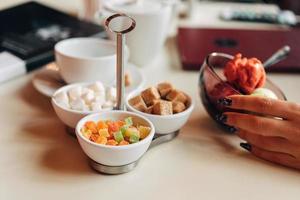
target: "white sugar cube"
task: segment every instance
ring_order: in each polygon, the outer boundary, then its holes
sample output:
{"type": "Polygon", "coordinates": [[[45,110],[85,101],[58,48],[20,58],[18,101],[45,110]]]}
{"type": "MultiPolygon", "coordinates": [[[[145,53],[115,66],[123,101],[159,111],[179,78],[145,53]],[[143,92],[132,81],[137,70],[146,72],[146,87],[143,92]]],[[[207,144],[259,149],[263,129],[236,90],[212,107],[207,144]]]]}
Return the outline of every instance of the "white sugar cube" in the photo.
{"type": "Polygon", "coordinates": [[[95,99],[98,99],[99,101],[99,99],[103,100],[103,98],[105,102],[106,98],[106,94],[105,91],[101,91],[103,92],[99,92],[95,93],[95,99]]]}
{"type": "Polygon", "coordinates": [[[95,97],[94,91],[90,89],[86,89],[88,90],[85,90],[81,97],[82,97],[82,98],[85,102],[87,105],[91,105],[91,104],[95,97]]]}
{"type": "Polygon", "coordinates": [[[99,104],[104,104],[105,102],[106,101],[104,96],[96,96],[93,101],[94,102],[101,103],[99,104]]]}
{"type": "Polygon", "coordinates": [[[94,83],[87,87],[92,90],[96,93],[105,92],[105,88],[103,84],[99,81],[98,81],[94,83]]]}
{"type": "Polygon", "coordinates": [[[78,98],[74,100],[72,100],[70,101],[70,105],[71,109],[75,110],[84,111],[89,110],[88,106],[86,105],[83,99],[79,98],[78,98]]]}
{"type": "Polygon", "coordinates": [[[103,93],[95,93],[95,97],[93,101],[96,102],[101,103],[101,104],[105,103],[106,99],[106,97],[105,92],[101,92],[103,93]]]}
{"type": "Polygon", "coordinates": [[[106,100],[109,101],[113,102],[116,101],[116,88],[114,87],[109,87],[106,91],[106,100]]]}
{"type": "Polygon", "coordinates": [[[105,108],[106,109],[111,109],[114,107],[116,100],[116,88],[112,87],[105,88],[105,86],[99,81],[84,87],[81,86],[77,86],[73,87],[63,94],[61,94],[56,98],[60,99],[57,101],[63,102],[62,104],[71,109],[81,111],[86,111],[90,110],[95,111],[99,111],[105,108]]]}
{"type": "Polygon", "coordinates": [[[86,87],[83,87],[82,89],[81,96],[82,96],[92,91],[92,92],[94,91],[86,87]]]}
{"type": "Polygon", "coordinates": [[[101,111],[102,109],[102,104],[98,102],[93,102],[91,105],[91,110],[94,111],[101,111]]]}
{"type": "Polygon", "coordinates": [[[62,106],[65,107],[69,108],[69,99],[67,93],[63,91],[64,92],[60,92],[54,97],[56,102],[62,106]]]}
{"type": "Polygon", "coordinates": [[[71,100],[74,100],[80,98],[82,94],[82,88],[81,86],[77,86],[72,88],[68,91],[68,94],[71,100]]]}
{"type": "Polygon", "coordinates": [[[106,109],[107,108],[113,108],[114,104],[114,103],[110,101],[106,101],[102,106],[102,108],[106,109]]]}

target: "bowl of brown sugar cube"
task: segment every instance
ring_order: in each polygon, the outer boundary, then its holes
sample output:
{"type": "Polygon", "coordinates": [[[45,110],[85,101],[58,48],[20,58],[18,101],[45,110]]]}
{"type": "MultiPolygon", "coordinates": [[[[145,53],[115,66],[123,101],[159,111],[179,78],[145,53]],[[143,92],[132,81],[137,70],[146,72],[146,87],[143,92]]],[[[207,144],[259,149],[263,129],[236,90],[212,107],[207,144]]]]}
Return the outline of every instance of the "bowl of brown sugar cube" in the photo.
{"type": "Polygon", "coordinates": [[[139,114],[144,116],[150,120],[154,124],[157,134],[165,134],[172,133],[180,129],[187,121],[194,108],[194,102],[192,98],[184,92],[177,89],[169,82],[162,82],[155,86],[152,86],[139,91],[134,91],[128,95],[126,101],[126,105],[128,110],[139,114]]]}

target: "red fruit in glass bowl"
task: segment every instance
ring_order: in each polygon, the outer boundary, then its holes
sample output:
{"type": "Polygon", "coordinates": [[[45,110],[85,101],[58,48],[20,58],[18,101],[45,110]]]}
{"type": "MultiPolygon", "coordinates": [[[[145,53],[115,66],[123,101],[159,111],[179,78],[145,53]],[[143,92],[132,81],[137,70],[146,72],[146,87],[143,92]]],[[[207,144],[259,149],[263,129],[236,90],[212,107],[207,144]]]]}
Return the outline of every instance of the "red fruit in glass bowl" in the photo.
{"type": "Polygon", "coordinates": [[[234,86],[240,91],[245,94],[250,94],[257,88],[261,87],[265,84],[266,78],[266,74],[263,65],[259,59],[255,58],[242,58],[242,54],[237,54],[234,58],[227,63],[224,69],[224,74],[228,82],[234,86]]]}

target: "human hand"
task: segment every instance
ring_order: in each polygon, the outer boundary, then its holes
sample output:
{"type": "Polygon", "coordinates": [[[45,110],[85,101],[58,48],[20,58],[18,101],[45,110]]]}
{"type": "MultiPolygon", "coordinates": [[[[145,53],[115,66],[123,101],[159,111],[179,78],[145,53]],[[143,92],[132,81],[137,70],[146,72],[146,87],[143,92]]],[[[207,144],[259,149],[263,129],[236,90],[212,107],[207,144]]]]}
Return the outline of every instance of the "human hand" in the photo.
{"type": "Polygon", "coordinates": [[[241,143],[240,146],[246,149],[256,156],[269,161],[293,168],[300,169],[300,105],[298,104],[285,101],[246,95],[233,95],[219,101],[220,103],[229,108],[246,111],[245,113],[231,112],[224,112],[220,119],[225,124],[235,127],[237,135],[248,143],[241,143]]]}

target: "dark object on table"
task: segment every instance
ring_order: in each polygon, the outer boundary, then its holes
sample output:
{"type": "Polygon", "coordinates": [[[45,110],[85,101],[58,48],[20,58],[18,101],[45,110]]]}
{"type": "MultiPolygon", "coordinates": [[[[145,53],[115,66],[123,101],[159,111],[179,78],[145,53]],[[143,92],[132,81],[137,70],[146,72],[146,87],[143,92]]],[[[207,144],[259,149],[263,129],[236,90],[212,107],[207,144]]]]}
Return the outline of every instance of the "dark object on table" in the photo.
{"type": "Polygon", "coordinates": [[[227,21],[237,21],[248,22],[265,23],[278,24],[290,26],[296,26],[298,22],[298,20],[294,13],[292,11],[288,10],[281,11],[276,13],[269,12],[263,11],[265,12],[258,12],[250,10],[225,10],[220,14],[220,18],[227,21]]]}
{"type": "Polygon", "coordinates": [[[234,55],[239,52],[243,52],[244,57],[256,57],[262,60],[266,60],[271,54],[284,45],[289,45],[291,48],[291,52],[287,59],[267,69],[267,71],[288,72],[300,72],[300,29],[282,30],[249,30],[227,29],[212,29],[190,28],[179,28],[178,38],[177,39],[180,56],[183,67],[183,69],[190,70],[199,70],[205,57],[212,52],[222,52],[234,55]]]}
{"type": "Polygon", "coordinates": [[[53,52],[53,48],[56,42],[60,41],[60,40],[72,37],[85,37],[94,35],[99,33],[103,33],[104,29],[100,26],[90,23],[78,20],[77,18],[58,11],[35,2],[30,2],[0,11],[0,53],[6,51],[16,56],[25,62],[27,71],[29,71],[44,64],[54,60],[53,52]]]}
{"type": "Polygon", "coordinates": [[[267,2],[274,3],[278,4],[281,9],[286,10],[290,10],[294,12],[295,14],[300,15],[300,1],[298,0],[266,0],[267,2]]]}

